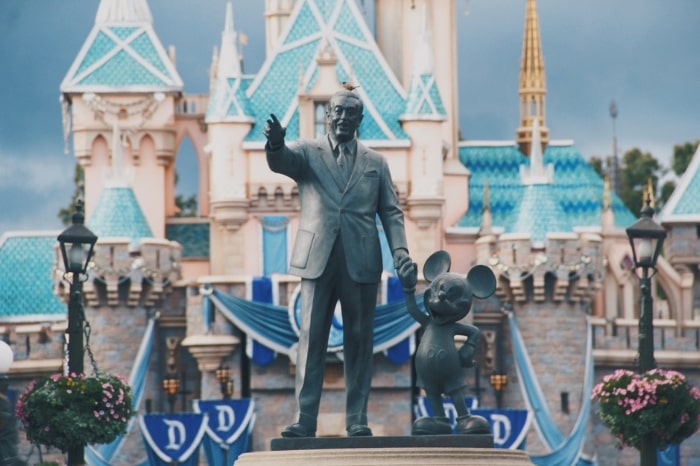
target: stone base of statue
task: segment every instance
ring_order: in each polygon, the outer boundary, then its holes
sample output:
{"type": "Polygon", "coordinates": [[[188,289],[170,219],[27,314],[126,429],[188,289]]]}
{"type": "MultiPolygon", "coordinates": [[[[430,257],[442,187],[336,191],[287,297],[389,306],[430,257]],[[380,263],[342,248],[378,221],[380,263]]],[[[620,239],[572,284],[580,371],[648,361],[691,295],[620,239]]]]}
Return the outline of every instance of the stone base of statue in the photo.
{"type": "Polygon", "coordinates": [[[493,448],[493,438],[489,435],[441,435],[437,436],[367,437],[311,438],[292,439],[284,438],[273,439],[271,443],[271,451],[246,453],[237,458],[236,466],[262,465],[309,466],[321,465],[326,466],[418,465],[525,466],[533,465],[524,451],[497,449],[493,448]]]}

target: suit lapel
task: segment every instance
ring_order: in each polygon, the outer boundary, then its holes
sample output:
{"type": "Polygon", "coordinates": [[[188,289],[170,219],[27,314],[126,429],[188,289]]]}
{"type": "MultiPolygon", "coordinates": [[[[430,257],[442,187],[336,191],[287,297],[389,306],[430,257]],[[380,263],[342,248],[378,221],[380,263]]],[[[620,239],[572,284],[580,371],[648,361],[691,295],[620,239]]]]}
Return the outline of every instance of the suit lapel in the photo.
{"type": "Polygon", "coordinates": [[[367,148],[358,141],[357,142],[357,146],[354,166],[347,185],[346,190],[351,189],[356,182],[361,178],[365,171],[365,168],[368,162],[367,152],[367,148]]]}

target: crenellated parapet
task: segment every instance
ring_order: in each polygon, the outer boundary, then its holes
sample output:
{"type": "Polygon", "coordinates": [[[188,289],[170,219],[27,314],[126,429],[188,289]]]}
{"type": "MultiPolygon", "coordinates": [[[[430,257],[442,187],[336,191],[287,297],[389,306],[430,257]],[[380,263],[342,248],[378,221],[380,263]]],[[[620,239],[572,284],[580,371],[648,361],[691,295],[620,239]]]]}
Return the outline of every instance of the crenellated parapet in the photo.
{"type": "Polygon", "coordinates": [[[590,300],[600,287],[604,269],[604,262],[602,252],[602,241],[599,235],[590,233],[548,233],[544,245],[532,243],[529,234],[506,233],[499,236],[489,235],[481,237],[477,242],[477,259],[479,263],[489,264],[498,277],[497,295],[501,298],[521,302],[531,300],[536,302],[555,301],[585,302],[590,300]]]}
{"type": "MultiPolygon", "coordinates": [[[[130,307],[142,305],[146,307],[152,306],[166,295],[173,283],[181,278],[181,247],[177,242],[143,237],[138,243],[131,242],[129,238],[107,238],[99,240],[95,247],[92,261],[88,268],[88,273],[82,289],[88,306],[97,307],[102,303],[112,307],[124,304],[130,307]]],[[[63,270],[57,265],[54,281],[54,291],[61,299],[66,300],[68,291],[62,278],[63,270]]],[[[57,264],[61,263],[57,255],[57,264]]]]}

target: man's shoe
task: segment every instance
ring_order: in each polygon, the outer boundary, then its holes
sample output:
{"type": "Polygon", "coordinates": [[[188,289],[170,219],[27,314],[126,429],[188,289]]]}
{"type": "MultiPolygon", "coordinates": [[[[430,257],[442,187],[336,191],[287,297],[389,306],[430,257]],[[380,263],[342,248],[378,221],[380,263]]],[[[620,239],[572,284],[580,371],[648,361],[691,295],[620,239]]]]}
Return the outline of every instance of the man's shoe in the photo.
{"type": "Polygon", "coordinates": [[[458,434],[472,434],[491,435],[491,428],[489,423],[484,417],[473,415],[465,415],[457,418],[457,425],[456,430],[458,434]]]}
{"type": "Polygon", "coordinates": [[[452,427],[447,417],[423,417],[416,420],[412,426],[412,435],[447,435],[452,433],[452,427]]]}
{"type": "Polygon", "coordinates": [[[287,438],[306,438],[315,437],[315,431],[308,429],[300,423],[295,423],[288,426],[281,432],[282,437],[287,438]]]}
{"type": "Polygon", "coordinates": [[[359,424],[353,424],[347,428],[347,433],[349,437],[355,437],[372,436],[372,431],[368,426],[359,424]]]}

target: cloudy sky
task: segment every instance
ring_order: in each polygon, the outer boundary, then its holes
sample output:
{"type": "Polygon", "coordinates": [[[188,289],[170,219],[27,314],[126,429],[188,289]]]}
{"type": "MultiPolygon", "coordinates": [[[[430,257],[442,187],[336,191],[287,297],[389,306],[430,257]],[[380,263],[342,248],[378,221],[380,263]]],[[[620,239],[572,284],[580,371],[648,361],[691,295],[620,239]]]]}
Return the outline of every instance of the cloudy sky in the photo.
{"type": "MultiPolygon", "coordinates": [[[[613,127],[608,105],[614,99],[620,112],[616,121],[618,143],[621,152],[634,147],[650,152],[667,167],[674,144],[700,139],[700,8],[699,0],[537,0],[547,81],[547,122],[552,139],[573,139],[586,158],[610,154],[613,127]]],[[[0,234],[9,230],[61,229],[56,213],[71,200],[74,157],[64,151],[58,87],[91,29],[97,9],[98,0],[0,0],[0,106],[0,197],[3,201],[0,217],[0,234]]],[[[518,79],[526,0],[457,0],[459,33],[460,127],[466,139],[513,139],[518,125],[518,79]]],[[[154,28],[164,46],[176,45],[177,67],[188,93],[206,93],[208,85],[208,71],[213,47],[219,44],[226,0],[149,0],[154,20],[154,28]]],[[[244,48],[245,72],[254,73],[264,61],[263,0],[234,0],[235,28],[249,36],[248,45],[244,48]]],[[[373,0],[357,1],[371,23],[373,0]]]]}

